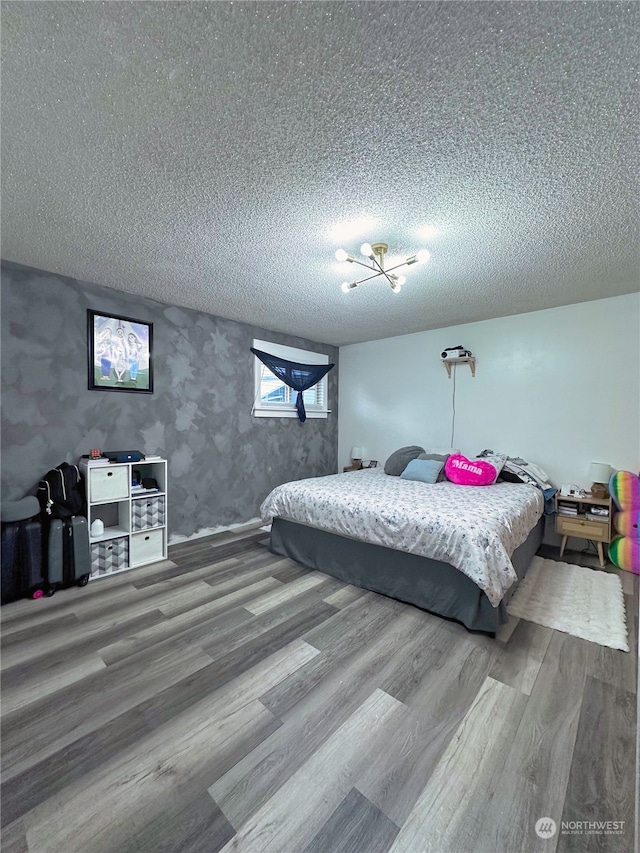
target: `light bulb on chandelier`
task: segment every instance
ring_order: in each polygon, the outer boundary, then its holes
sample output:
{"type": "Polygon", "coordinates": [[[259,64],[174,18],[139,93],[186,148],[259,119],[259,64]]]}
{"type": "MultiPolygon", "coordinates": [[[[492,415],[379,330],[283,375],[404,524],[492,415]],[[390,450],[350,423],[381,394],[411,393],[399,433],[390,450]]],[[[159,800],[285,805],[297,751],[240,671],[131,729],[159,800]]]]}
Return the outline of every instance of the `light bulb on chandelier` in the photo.
{"type": "Polygon", "coordinates": [[[406,259],[405,264],[410,265],[419,262],[423,263],[428,261],[430,257],[429,251],[425,249],[421,249],[414,255],[406,259]]]}
{"type": "Polygon", "coordinates": [[[361,245],[360,250],[362,255],[373,262],[371,265],[356,259],[341,248],[335,252],[336,259],[340,262],[354,263],[364,267],[374,273],[362,279],[352,282],[344,282],[341,287],[342,291],[347,293],[366,281],[383,276],[387,281],[394,293],[398,293],[406,280],[405,276],[394,274],[394,270],[417,263],[423,263],[429,260],[430,254],[427,249],[422,249],[386,270],[383,262],[388,251],[388,244],[381,242],[376,242],[372,244],[366,242],[361,245]]]}

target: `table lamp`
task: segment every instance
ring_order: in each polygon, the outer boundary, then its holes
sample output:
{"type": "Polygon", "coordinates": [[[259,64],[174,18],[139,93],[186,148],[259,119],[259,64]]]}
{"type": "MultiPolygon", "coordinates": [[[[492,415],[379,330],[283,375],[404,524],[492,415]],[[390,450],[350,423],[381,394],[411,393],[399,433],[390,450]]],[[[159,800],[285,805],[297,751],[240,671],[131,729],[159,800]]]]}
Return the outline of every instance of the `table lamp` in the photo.
{"type": "Polygon", "coordinates": [[[592,480],[591,493],[592,497],[597,498],[607,498],[609,494],[607,486],[612,472],[612,467],[608,464],[596,462],[590,463],[589,475],[592,480]]]}
{"type": "Polygon", "coordinates": [[[361,465],[363,454],[363,448],[358,446],[353,446],[351,449],[351,457],[352,465],[355,466],[361,465]]]}

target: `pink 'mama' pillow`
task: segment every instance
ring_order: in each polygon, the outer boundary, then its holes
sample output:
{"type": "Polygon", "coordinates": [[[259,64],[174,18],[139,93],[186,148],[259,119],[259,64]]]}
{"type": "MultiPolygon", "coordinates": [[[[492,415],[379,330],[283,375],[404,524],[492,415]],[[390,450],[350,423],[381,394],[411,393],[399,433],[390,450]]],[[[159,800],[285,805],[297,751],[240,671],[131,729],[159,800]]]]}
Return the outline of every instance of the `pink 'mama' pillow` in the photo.
{"type": "Polygon", "coordinates": [[[494,484],[500,471],[496,465],[486,459],[467,459],[463,454],[451,454],[447,460],[445,466],[445,475],[452,483],[468,486],[484,486],[494,484]]]}

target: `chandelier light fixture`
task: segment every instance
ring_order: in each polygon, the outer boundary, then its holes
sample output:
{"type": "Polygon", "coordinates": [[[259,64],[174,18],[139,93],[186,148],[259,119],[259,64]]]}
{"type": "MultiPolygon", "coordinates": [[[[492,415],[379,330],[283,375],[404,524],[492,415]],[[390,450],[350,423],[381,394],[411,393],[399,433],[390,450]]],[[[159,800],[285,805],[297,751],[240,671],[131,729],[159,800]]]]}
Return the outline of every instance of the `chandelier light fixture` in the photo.
{"type": "Polygon", "coordinates": [[[395,271],[418,262],[425,262],[429,260],[430,254],[427,249],[422,249],[399,263],[385,270],[385,256],[388,251],[388,244],[383,242],[377,242],[372,244],[364,243],[361,247],[361,254],[371,262],[371,264],[361,261],[350,255],[343,249],[338,249],[335,254],[336,259],[340,262],[354,263],[364,267],[374,273],[362,279],[343,283],[341,287],[343,292],[348,293],[362,283],[382,276],[386,279],[394,293],[398,293],[406,280],[404,275],[395,273],[395,271]]]}

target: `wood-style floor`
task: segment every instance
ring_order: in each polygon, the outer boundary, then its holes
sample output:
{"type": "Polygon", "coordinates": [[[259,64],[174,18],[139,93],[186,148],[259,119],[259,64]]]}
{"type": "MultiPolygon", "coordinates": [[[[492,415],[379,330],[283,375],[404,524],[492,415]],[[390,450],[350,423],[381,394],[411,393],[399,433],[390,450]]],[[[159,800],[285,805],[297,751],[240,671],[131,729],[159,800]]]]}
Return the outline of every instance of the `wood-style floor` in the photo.
{"type": "Polygon", "coordinates": [[[98,853],[254,851],[258,853],[511,853],[517,851],[633,851],[638,578],[623,573],[632,654],[615,651],[524,621],[513,621],[495,641],[410,606],[350,586],[272,555],[264,545],[265,533],[254,529],[184,543],[171,549],[169,561],[94,582],[38,602],[22,601],[3,607],[2,798],[2,853],[98,853]],[[624,821],[623,834],[560,834],[560,821],[624,821]],[[559,831],[550,839],[539,839],[533,827],[541,816],[556,820],[559,831]]]}

